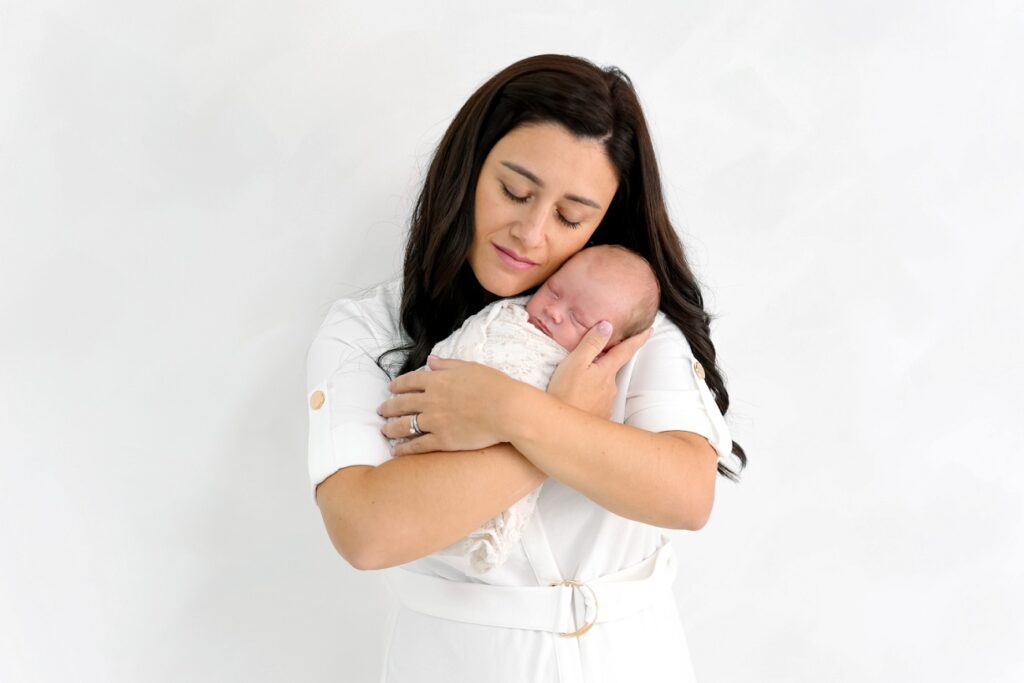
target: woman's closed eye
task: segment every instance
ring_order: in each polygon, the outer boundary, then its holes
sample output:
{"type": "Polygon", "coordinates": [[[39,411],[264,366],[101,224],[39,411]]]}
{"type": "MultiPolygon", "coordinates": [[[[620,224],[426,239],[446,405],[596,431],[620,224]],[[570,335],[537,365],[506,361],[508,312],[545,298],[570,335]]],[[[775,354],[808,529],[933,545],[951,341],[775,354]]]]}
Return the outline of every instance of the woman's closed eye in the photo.
{"type": "Polygon", "coordinates": [[[502,189],[504,193],[508,198],[517,203],[524,203],[528,201],[529,197],[521,197],[512,193],[502,184],[502,189]]]}
{"type": "MultiPolygon", "coordinates": [[[[530,196],[522,197],[511,193],[506,186],[502,182],[501,186],[504,194],[511,200],[517,203],[525,203],[529,200],[530,196]]],[[[568,227],[575,229],[581,225],[582,221],[576,222],[572,222],[566,219],[561,213],[557,213],[559,221],[568,227]]]]}

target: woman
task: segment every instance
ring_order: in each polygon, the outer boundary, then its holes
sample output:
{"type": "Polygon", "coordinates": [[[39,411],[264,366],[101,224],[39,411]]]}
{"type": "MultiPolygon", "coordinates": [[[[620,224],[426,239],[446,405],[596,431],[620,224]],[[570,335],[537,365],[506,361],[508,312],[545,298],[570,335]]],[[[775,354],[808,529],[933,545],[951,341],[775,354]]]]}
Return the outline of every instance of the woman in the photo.
{"type": "Polygon", "coordinates": [[[402,276],[334,304],[309,350],[310,479],[329,535],[339,553],[358,569],[383,569],[400,602],[391,616],[383,681],[693,681],[687,646],[671,589],[676,567],[666,529],[701,529],[711,512],[717,472],[735,480],[747,459],[723,422],[729,399],[716,363],[702,297],[666,213],[653,148],[635,92],[624,73],[569,56],[543,54],[510,65],[481,86],[460,110],[437,148],[413,216],[402,276]],[[624,341],[598,358],[608,331],[598,322],[556,371],[545,393],[477,363],[427,357],[431,348],[492,299],[529,293],[585,244],[620,244],[645,255],[657,273],[662,293],[661,311],[651,329],[624,341]],[[540,485],[542,492],[521,544],[505,563],[480,579],[470,579],[452,557],[436,554],[540,485]],[[414,436],[390,455],[385,437],[414,436]],[[734,455],[741,467],[732,470],[723,462],[734,455]],[[427,363],[432,371],[411,372],[427,363]]]}

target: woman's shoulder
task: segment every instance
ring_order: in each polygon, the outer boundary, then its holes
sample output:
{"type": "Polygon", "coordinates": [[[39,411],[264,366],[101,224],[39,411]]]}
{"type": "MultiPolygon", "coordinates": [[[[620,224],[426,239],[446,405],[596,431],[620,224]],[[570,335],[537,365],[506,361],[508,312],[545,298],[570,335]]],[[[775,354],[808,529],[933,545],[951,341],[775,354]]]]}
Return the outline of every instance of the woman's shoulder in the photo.
{"type": "Polygon", "coordinates": [[[349,332],[366,336],[383,341],[392,341],[401,338],[400,314],[402,290],[402,276],[396,276],[355,291],[347,296],[337,299],[332,303],[318,333],[336,334],[342,339],[353,340],[349,332]]]}
{"type": "Polygon", "coordinates": [[[343,367],[356,366],[369,368],[383,352],[409,343],[400,323],[402,278],[398,276],[358,290],[333,302],[307,350],[307,378],[312,387],[330,373],[343,367]]]}
{"type": "Polygon", "coordinates": [[[688,339],[683,331],[674,320],[667,315],[662,310],[658,310],[653,323],[651,337],[640,350],[646,350],[649,354],[662,353],[670,351],[674,354],[682,353],[692,358],[693,354],[691,346],[688,339]]]}
{"type": "Polygon", "coordinates": [[[673,334],[677,333],[682,334],[681,330],[671,318],[666,315],[664,311],[659,309],[656,314],[652,326],[652,336],[658,335],[673,334]]]}

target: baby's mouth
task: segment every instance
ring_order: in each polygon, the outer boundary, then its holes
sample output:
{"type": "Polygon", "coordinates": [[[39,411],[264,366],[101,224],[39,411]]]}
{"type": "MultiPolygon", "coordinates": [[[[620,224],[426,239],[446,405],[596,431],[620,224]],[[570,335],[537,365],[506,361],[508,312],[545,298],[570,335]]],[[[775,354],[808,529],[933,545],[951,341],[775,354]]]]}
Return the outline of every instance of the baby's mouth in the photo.
{"type": "Polygon", "coordinates": [[[547,336],[552,337],[551,333],[542,322],[538,319],[534,317],[530,321],[533,325],[539,329],[547,336]]]}

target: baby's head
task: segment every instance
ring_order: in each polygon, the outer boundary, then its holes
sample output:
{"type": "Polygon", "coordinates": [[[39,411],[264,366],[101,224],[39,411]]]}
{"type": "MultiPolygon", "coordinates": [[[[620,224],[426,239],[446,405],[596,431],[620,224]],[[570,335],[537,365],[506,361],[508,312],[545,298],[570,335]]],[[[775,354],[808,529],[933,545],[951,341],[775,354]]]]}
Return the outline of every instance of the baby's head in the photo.
{"type": "Polygon", "coordinates": [[[528,302],[526,308],[531,323],[566,349],[572,351],[592,326],[603,320],[611,321],[614,330],[605,348],[609,348],[652,325],[660,303],[660,287],[651,266],[642,256],[624,247],[616,245],[600,245],[582,250],[568,260],[542,284],[528,302]]]}

